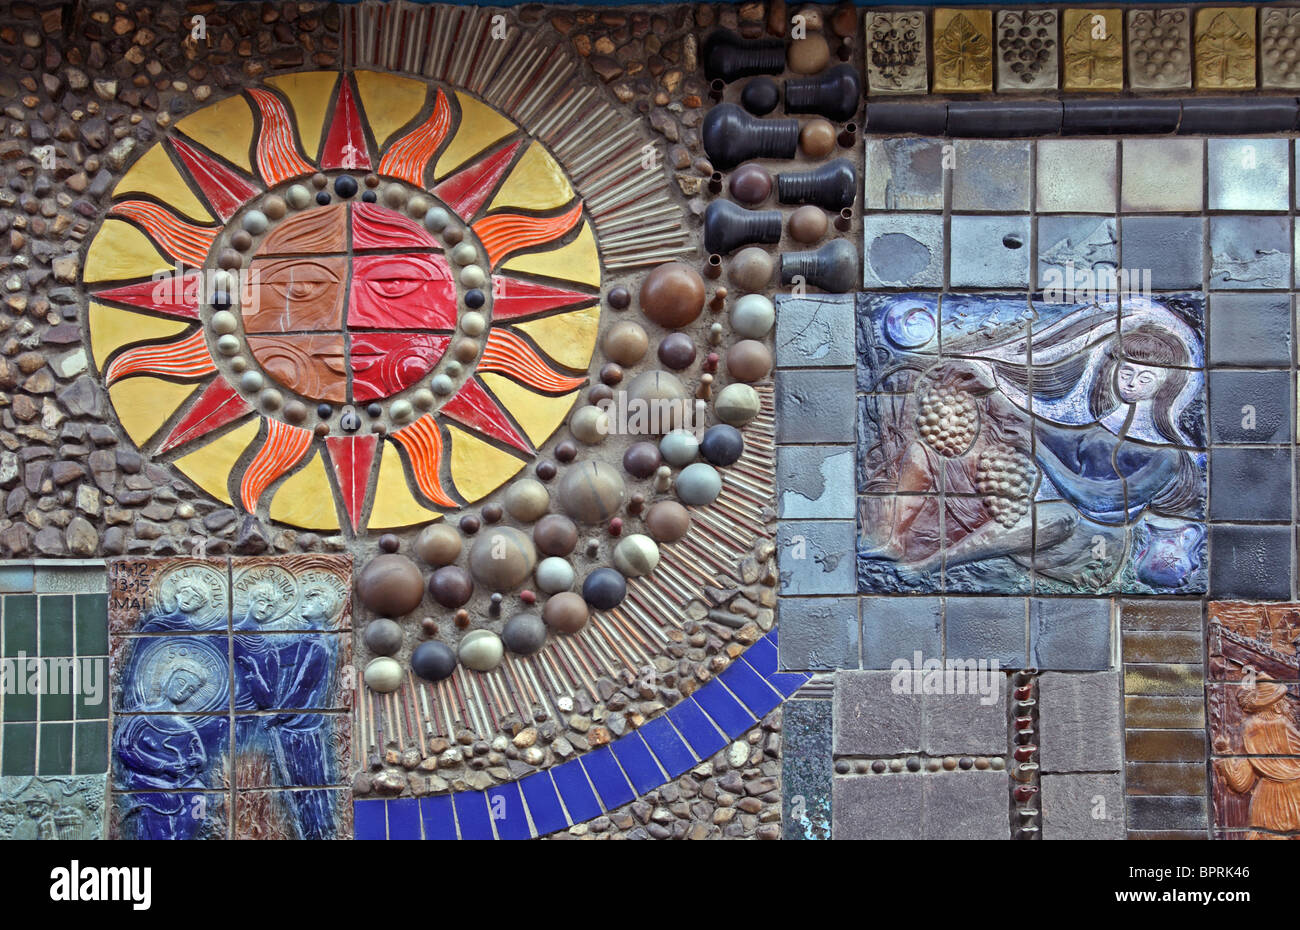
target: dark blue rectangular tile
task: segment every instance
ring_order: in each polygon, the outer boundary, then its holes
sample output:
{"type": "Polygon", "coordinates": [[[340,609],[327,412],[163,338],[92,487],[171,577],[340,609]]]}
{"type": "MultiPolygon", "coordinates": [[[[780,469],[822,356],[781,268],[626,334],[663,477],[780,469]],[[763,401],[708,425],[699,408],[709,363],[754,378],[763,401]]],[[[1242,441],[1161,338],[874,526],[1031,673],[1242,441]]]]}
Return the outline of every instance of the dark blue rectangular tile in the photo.
{"type": "Polygon", "coordinates": [[[639,795],[659,787],[666,779],[645,742],[638,733],[634,732],[611,743],[611,748],[639,795]]]}
{"type": "Polygon", "coordinates": [[[388,799],[388,835],[390,840],[421,840],[420,812],[418,799],[412,798],[388,799]]]}
{"type": "Polygon", "coordinates": [[[382,800],[364,800],[354,802],[354,835],[356,840],[386,840],[386,802],[382,800]]]}
{"type": "Polygon", "coordinates": [[[750,666],[743,662],[734,662],[718,676],[725,686],[757,717],[761,718],[781,703],[781,696],[750,666]]]}
{"type": "Polygon", "coordinates": [[[420,798],[420,804],[425,840],[454,840],[458,838],[451,794],[420,798]]]}
{"type": "Polygon", "coordinates": [[[650,721],[637,730],[643,738],[670,778],[676,778],[696,764],[696,759],[689,748],[663,716],[650,721]]]}
{"type": "Polygon", "coordinates": [[[456,793],[452,795],[462,840],[494,840],[494,835],[486,797],[483,793],[474,791],[456,793]]]}
{"type": "Polygon", "coordinates": [[[667,715],[672,723],[696,752],[701,759],[706,759],[727,744],[725,739],[692,698],[688,698],[675,706],[667,715]]]}
{"type": "Polygon", "coordinates": [[[545,835],[567,827],[569,823],[564,814],[558,795],[548,772],[543,772],[521,779],[519,783],[526,801],[532,821],[539,835],[545,835]]]}
{"type": "Polygon", "coordinates": [[[579,758],[606,810],[613,810],[635,800],[636,794],[609,748],[605,747],[579,758]]]}
{"type": "Polygon", "coordinates": [[[486,793],[490,815],[495,823],[498,837],[503,840],[526,840],[532,837],[518,783],[511,782],[489,789],[486,793]]]}
{"type": "Polygon", "coordinates": [[[705,712],[728,736],[735,738],[749,729],[755,724],[756,720],[720,683],[714,681],[694,693],[693,698],[705,712]]]}
{"type": "Polygon", "coordinates": [[[575,760],[553,768],[551,774],[556,787],[559,791],[572,822],[577,824],[598,816],[602,813],[602,809],[588,781],[584,770],[575,760]]]}
{"type": "Polygon", "coordinates": [[[741,656],[761,675],[765,677],[769,676],[777,670],[777,645],[774,637],[765,637],[752,644],[741,656]]]}
{"type": "Polygon", "coordinates": [[[769,676],[767,680],[770,684],[787,697],[793,694],[809,680],[811,676],[803,673],[782,673],[769,676]]]}

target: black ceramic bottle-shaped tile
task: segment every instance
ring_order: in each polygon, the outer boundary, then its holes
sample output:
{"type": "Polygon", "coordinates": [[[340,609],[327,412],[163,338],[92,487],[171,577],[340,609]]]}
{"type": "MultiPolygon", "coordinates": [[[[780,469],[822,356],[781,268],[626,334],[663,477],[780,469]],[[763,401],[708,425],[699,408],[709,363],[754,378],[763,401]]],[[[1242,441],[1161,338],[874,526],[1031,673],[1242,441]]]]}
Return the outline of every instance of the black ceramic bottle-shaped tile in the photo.
{"type": "Polygon", "coordinates": [[[833,293],[845,293],[853,289],[857,280],[856,252],[849,240],[841,238],[831,241],[817,250],[782,254],[781,259],[780,276],[783,285],[793,284],[796,276],[802,277],[805,283],[833,293]]]}
{"type": "Polygon", "coordinates": [[[785,86],[785,109],[787,113],[813,113],[838,122],[849,120],[856,114],[861,93],[861,84],[855,68],[848,64],[840,64],[813,78],[787,80],[785,86]]]}
{"type": "Polygon", "coordinates": [[[791,119],[757,119],[735,104],[724,103],[711,108],[703,122],[702,139],[705,150],[715,168],[726,170],[752,158],[794,158],[797,150],[799,127],[798,121],[791,119]]]}
{"type": "Polygon", "coordinates": [[[828,210],[836,212],[852,205],[855,199],[857,187],[856,169],[848,159],[837,158],[811,171],[782,173],[777,176],[778,197],[781,202],[787,204],[813,204],[828,210]]]}
{"type": "Polygon", "coordinates": [[[704,227],[705,248],[710,253],[725,255],[744,245],[752,243],[775,243],[780,241],[782,226],[782,214],[776,210],[747,210],[729,201],[717,200],[709,204],[705,214],[704,227]]]}
{"type": "Polygon", "coordinates": [[[767,74],[780,74],[784,69],[786,56],[784,42],[778,39],[746,40],[732,30],[721,28],[711,33],[704,41],[702,55],[706,76],[710,80],[719,79],[729,82],[742,77],[767,74]]]}

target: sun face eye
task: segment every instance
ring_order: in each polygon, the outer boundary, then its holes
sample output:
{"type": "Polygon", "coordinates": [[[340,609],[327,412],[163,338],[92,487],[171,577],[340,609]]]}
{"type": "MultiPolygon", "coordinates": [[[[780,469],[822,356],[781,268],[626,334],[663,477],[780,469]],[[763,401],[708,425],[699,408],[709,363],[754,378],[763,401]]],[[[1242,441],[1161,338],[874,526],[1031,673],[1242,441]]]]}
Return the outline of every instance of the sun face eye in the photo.
{"type": "Polygon", "coordinates": [[[403,297],[417,290],[428,279],[412,277],[406,274],[384,277],[376,277],[368,279],[366,283],[368,288],[377,296],[389,300],[403,297]]]}

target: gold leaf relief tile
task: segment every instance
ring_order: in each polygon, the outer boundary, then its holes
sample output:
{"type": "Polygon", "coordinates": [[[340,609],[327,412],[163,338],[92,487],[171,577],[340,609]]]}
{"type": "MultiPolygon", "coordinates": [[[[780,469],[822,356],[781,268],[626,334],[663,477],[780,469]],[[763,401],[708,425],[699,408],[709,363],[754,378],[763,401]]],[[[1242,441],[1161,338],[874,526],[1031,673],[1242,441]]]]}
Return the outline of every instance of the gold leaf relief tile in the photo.
{"type": "Polygon", "coordinates": [[[1122,10],[1110,8],[1106,9],[1069,9],[1064,11],[1062,19],[1064,89],[1068,91],[1119,91],[1123,89],[1124,70],[1123,63],[1122,10]]]}
{"type": "Polygon", "coordinates": [[[1195,21],[1195,84],[1197,89],[1249,89],[1255,87],[1255,7],[1240,8],[1204,8],[1197,11],[1195,21]]]}
{"type": "Polygon", "coordinates": [[[936,9],[934,16],[934,92],[987,92],[992,90],[993,78],[993,43],[992,14],[991,10],[948,9],[936,9]]]}

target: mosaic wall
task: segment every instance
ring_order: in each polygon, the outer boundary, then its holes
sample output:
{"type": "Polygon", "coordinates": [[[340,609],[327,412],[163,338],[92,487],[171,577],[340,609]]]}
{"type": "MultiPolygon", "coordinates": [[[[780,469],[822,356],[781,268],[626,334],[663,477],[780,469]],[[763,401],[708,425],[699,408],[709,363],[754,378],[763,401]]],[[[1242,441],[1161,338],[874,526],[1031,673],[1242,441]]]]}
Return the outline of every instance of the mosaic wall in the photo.
{"type": "Polygon", "coordinates": [[[269,839],[1267,838],[1300,835],[1292,789],[1300,771],[1294,318],[1300,7],[908,8],[770,3],[496,8],[393,2],[55,5],[34,0],[0,10],[0,490],[0,834],[10,838],[269,839]]]}

